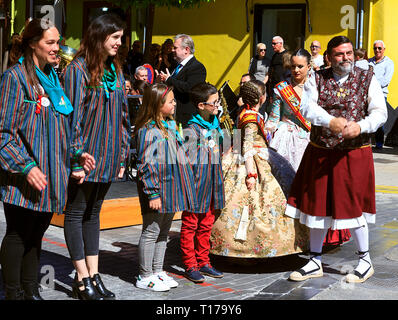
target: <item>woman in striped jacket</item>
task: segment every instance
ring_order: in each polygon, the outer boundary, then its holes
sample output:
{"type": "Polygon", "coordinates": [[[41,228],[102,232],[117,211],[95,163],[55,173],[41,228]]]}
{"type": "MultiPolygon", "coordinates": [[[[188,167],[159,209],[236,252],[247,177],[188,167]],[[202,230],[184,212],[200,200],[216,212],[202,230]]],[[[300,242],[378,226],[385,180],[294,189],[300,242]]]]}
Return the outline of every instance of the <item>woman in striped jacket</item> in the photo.
{"type": "Polygon", "coordinates": [[[175,212],[184,211],[196,211],[198,206],[193,172],[181,137],[172,118],[175,110],[176,103],[172,89],[163,84],[157,84],[151,87],[145,88],[141,110],[137,118],[134,135],[137,136],[137,151],[138,181],[137,185],[143,219],[143,229],[139,244],[139,275],[135,286],[140,288],[155,291],[167,291],[171,288],[175,287],[179,284],[163,271],[163,262],[167,244],[167,237],[175,212]]]}
{"type": "Polygon", "coordinates": [[[7,227],[6,233],[2,242],[0,254],[6,299],[19,299],[41,300],[37,278],[42,238],[50,223],[53,213],[62,213],[66,202],[68,177],[70,172],[69,135],[69,116],[73,108],[61,87],[52,65],[55,61],[59,47],[58,43],[60,36],[57,29],[47,22],[36,19],[30,22],[17,42],[11,54],[20,60],[2,75],[0,86],[0,98],[1,102],[0,117],[0,196],[3,203],[7,227]]]}
{"type": "Polygon", "coordinates": [[[130,125],[128,115],[127,97],[124,89],[125,83],[117,53],[120,46],[123,34],[124,24],[119,18],[113,15],[104,15],[93,20],[85,34],[80,48],[75,57],[66,69],[64,77],[64,89],[74,107],[71,131],[71,145],[73,157],[71,161],[72,170],[70,183],[68,189],[68,201],[65,211],[64,233],[69,252],[76,271],[75,284],[73,288],[74,296],[79,299],[92,300],[112,299],[116,296],[105,288],[98,272],[98,261],[100,228],[99,215],[103,201],[112,182],[123,177],[125,168],[125,161],[128,157],[130,140],[130,125]],[[94,157],[96,167],[88,175],[76,160],[84,151],[94,157]]]}

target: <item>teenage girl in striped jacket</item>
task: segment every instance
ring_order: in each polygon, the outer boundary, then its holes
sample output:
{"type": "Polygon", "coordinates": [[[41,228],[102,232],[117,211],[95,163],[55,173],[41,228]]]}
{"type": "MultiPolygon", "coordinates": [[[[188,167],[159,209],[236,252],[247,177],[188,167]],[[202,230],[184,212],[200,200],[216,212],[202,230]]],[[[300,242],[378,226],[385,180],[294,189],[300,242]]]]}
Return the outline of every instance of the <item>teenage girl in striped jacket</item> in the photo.
{"type": "Polygon", "coordinates": [[[73,288],[74,296],[80,299],[91,300],[114,299],[115,295],[105,288],[98,271],[98,260],[100,227],[99,216],[102,204],[112,182],[124,176],[125,162],[129,154],[130,136],[127,97],[124,89],[125,83],[117,53],[120,46],[123,34],[124,24],[119,18],[113,15],[103,15],[93,20],[85,34],[80,48],[75,57],[66,69],[64,79],[64,88],[74,107],[71,130],[72,168],[70,183],[68,189],[68,201],[65,211],[65,221],[64,226],[65,238],[72,261],[76,271],[75,284],[73,288]],[[87,174],[75,159],[85,152],[94,156],[96,168],[87,174]]]}

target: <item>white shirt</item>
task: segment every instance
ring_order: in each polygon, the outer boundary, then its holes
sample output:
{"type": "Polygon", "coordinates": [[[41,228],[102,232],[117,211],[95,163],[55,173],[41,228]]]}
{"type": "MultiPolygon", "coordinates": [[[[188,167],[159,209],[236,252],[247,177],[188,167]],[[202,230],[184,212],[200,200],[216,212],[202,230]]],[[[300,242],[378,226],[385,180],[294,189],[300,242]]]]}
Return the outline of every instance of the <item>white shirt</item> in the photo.
{"type": "Polygon", "coordinates": [[[359,60],[355,62],[355,66],[356,66],[362,69],[367,70],[369,69],[369,62],[367,60],[363,59],[361,60],[359,60]]]}
{"type": "MultiPolygon", "coordinates": [[[[358,122],[361,128],[361,133],[373,133],[387,121],[387,108],[382,89],[375,76],[373,74],[368,92],[368,116],[358,122]]],[[[314,125],[328,127],[330,122],[335,117],[331,115],[324,109],[317,104],[318,98],[318,92],[315,79],[315,75],[305,82],[302,98],[302,102],[300,108],[300,110],[303,116],[314,125]]],[[[348,79],[348,74],[342,77],[333,73],[335,79],[340,86],[348,79]]]]}
{"type": "MultiPolygon", "coordinates": [[[[193,56],[191,53],[190,55],[179,63],[180,66],[181,64],[181,66],[178,72],[180,72],[183,68],[188,62],[189,60],[193,58],[193,56]]],[[[175,69],[174,70],[170,76],[171,76],[175,73],[177,68],[175,69]]]]}
{"type": "Polygon", "coordinates": [[[189,56],[180,62],[180,63],[182,66],[183,67],[186,65],[189,60],[193,58],[193,56],[191,53],[189,56]]]}
{"type": "Polygon", "coordinates": [[[318,67],[320,67],[324,65],[324,59],[323,55],[319,54],[318,55],[316,58],[312,57],[313,63],[318,67]]]}

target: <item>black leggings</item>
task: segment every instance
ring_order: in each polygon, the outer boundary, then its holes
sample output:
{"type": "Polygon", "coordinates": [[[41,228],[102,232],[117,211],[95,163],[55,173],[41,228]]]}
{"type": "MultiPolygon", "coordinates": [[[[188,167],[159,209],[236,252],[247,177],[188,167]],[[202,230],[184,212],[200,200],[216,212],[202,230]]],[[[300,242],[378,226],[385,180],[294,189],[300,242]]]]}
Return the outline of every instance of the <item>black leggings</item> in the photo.
{"type": "Polygon", "coordinates": [[[68,192],[68,200],[65,211],[64,232],[66,242],[71,259],[75,261],[85,259],[86,256],[94,256],[99,254],[99,243],[100,225],[99,216],[103,201],[110,187],[111,183],[103,183],[85,182],[79,185],[72,178],[69,183],[68,192]]]}
{"type": "Polygon", "coordinates": [[[54,213],[48,213],[38,212],[25,208],[4,203],[4,210],[7,226],[5,235],[2,242],[0,252],[0,259],[2,267],[2,271],[5,288],[11,290],[16,290],[25,284],[35,284],[38,280],[38,271],[41,249],[42,238],[45,232],[48,228],[54,213]]]}

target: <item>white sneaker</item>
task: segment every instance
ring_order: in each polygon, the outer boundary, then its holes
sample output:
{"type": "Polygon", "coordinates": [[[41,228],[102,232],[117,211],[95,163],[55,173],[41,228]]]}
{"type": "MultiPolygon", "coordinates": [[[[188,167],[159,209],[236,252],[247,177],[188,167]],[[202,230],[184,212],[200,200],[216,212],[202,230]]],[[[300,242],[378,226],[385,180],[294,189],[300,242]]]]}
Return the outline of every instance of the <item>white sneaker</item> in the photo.
{"type": "Polygon", "coordinates": [[[161,280],[160,280],[158,276],[152,275],[148,277],[144,278],[143,278],[139,275],[136,282],[136,287],[143,289],[159,292],[169,291],[170,287],[167,285],[161,280]]]}
{"type": "Polygon", "coordinates": [[[155,275],[161,280],[169,287],[172,288],[176,288],[178,286],[178,282],[173,279],[172,277],[168,276],[166,272],[164,271],[163,271],[156,274],[155,275]]]}

